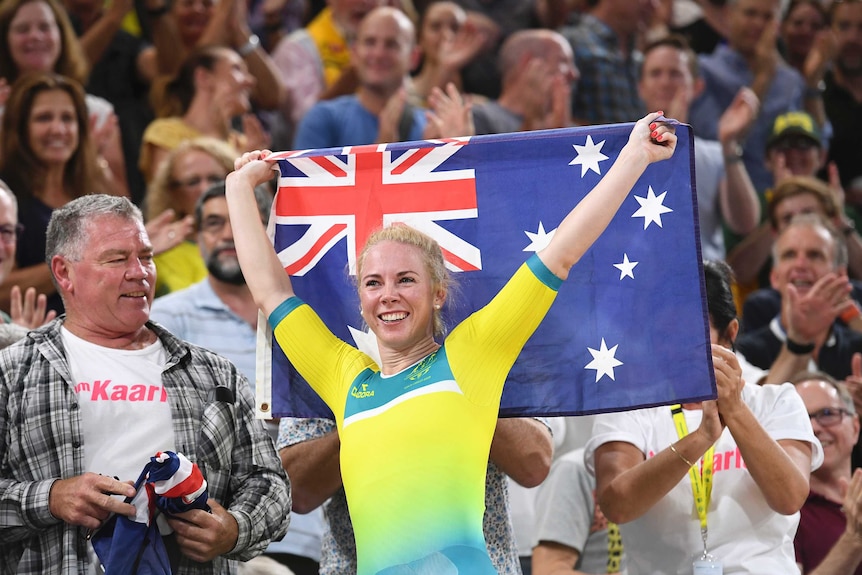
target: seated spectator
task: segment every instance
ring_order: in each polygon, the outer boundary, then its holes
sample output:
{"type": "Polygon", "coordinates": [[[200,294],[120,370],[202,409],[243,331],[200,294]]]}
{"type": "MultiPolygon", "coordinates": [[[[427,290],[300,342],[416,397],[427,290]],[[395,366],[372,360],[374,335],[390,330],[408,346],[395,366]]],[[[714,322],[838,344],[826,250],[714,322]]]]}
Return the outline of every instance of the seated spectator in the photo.
{"type": "MultiPolygon", "coordinates": [[[[23,74],[30,72],[56,73],[70,78],[85,86],[89,72],[89,65],[66,12],[58,0],[5,0],[0,7],[0,83],[4,80],[9,87],[23,74]]],[[[87,93],[86,100],[87,119],[92,125],[91,134],[96,150],[105,160],[115,176],[112,194],[129,195],[126,174],[126,161],[121,143],[121,136],[111,103],[104,99],[87,93]]],[[[0,108],[5,103],[4,99],[0,98],[0,108]]]]}
{"type": "MultiPolygon", "coordinates": [[[[413,77],[410,87],[410,99],[413,104],[420,107],[426,107],[433,87],[444,89],[450,82],[463,93],[463,81],[460,71],[481,52],[490,48],[496,37],[496,28],[474,13],[468,13],[456,3],[448,0],[437,0],[429,3],[421,15],[418,27],[418,46],[421,58],[419,70],[413,77]]],[[[484,99],[477,95],[476,99],[484,99]]]]}
{"type": "Polygon", "coordinates": [[[744,380],[739,362],[732,349],[738,329],[729,268],[724,263],[706,262],[704,269],[717,398],[697,404],[666,406],[596,416],[591,440],[586,445],[585,462],[596,478],[596,498],[607,519],[620,525],[629,573],[689,573],[694,559],[708,573],[794,573],[796,569],[792,539],[798,523],[798,513],[809,491],[808,475],[822,463],[823,451],[812,431],[804,405],[791,385],[758,386],[744,380]]]}
{"type": "Polygon", "coordinates": [[[791,0],[781,21],[779,36],[781,52],[787,63],[805,77],[807,72],[806,67],[817,64],[810,60],[811,56],[818,56],[816,48],[822,49],[829,41],[827,25],[828,21],[828,15],[821,0],[791,0]]]}
{"type": "Polygon", "coordinates": [[[65,303],[66,314],[0,352],[0,419],[2,423],[0,493],[5,502],[0,557],[4,570],[28,573],[95,573],[99,568],[86,535],[98,529],[111,514],[135,517],[136,508],[122,499],[136,494],[131,484],[157,451],[179,451],[197,464],[206,481],[209,513],[199,508],[163,516],[165,547],[160,558],[170,560],[170,572],[194,574],[232,573],[236,568],[232,561],[246,561],[259,554],[272,539],[280,538],[287,528],[286,511],[290,504],[289,484],[261,422],[255,420],[249,384],[229,361],[181,340],[148,320],[155,274],[151,246],[139,211],[128,199],[89,194],[72,200],[52,214],[48,228],[46,257],[65,303]]]}
{"type": "MultiPolygon", "coordinates": [[[[12,286],[10,314],[0,310],[0,349],[7,346],[21,338],[30,330],[49,322],[56,317],[56,312],[47,310],[47,297],[43,294],[37,294],[35,288],[28,288],[24,294],[18,286],[12,286]]],[[[21,229],[18,219],[17,199],[6,183],[0,180],[0,282],[5,281],[11,271],[15,261],[15,253],[18,239],[21,229]]]]}
{"type": "MultiPolygon", "coordinates": [[[[768,219],[765,225],[770,233],[756,232],[761,239],[757,242],[747,240],[737,247],[737,255],[743,245],[748,247],[748,257],[764,261],[761,275],[768,276],[772,266],[771,253],[775,236],[781,233],[796,215],[808,213],[817,214],[830,222],[833,226],[841,230],[848,249],[848,268],[862,264],[859,260],[862,256],[862,240],[854,228],[843,224],[845,217],[837,207],[835,191],[821,181],[810,177],[800,176],[790,176],[770,192],[767,208],[768,219]]],[[[781,305],[781,296],[774,288],[768,287],[751,292],[744,300],[741,330],[745,334],[767,324],[779,313],[781,305]]],[[[852,281],[853,287],[852,298],[862,304],[862,284],[852,281]]]]}
{"type": "MultiPolygon", "coordinates": [[[[825,153],[820,132],[813,118],[805,112],[797,111],[780,115],[776,120],[766,148],[766,165],[773,177],[774,185],[764,193],[767,215],[778,195],[777,190],[785,179],[793,177],[806,177],[810,183],[814,179],[824,164],[825,153]]],[[[769,264],[769,255],[774,235],[778,230],[770,219],[766,219],[760,226],[747,236],[734,238],[726,260],[733,268],[742,291],[741,296],[742,301],[754,289],[768,286],[769,264]]],[[[836,228],[845,234],[851,254],[850,277],[862,278],[862,240],[854,228],[853,222],[845,213],[844,196],[839,177],[834,165],[830,164],[828,190],[834,207],[826,214],[836,228]]],[[[796,189],[800,183],[796,183],[790,189],[796,189]]],[[[821,184],[810,184],[821,189],[821,184]]]]}
{"type": "Polygon", "coordinates": [[[426,123],[424,112],[408,104],[406,88],[415,38],[414,26],[404,13],[395,8],[381,7],[371,11],[360,23],[351,57],[359,79],[359,88],[354,95],[341,96],[336,99],[318,102],[300,122],[294,142],[293,149],[310,149],[387,142],[421,140],[426,123]]]}
{"type": "Polygon", "coordinates": [[[859,146],[858,135],[862,129],[862,65],[860,57],[860,31],[862,27],[862,5],[858,2],[832,2],[830,10],[832,36],[834,40],[832,66],[825,70],[823,77],[823,101],[826,114],[834,128],[834,132],[829,149],[828,160],[836,165],[841,177],[841,182],[847,196],[847,204],[853,208],[855,222],[862,228],[862,146],[859,146]]]}
{"type": "Polygon", "coordinates": [[[584,448],[578,448],[559,457],[553,464],[548,477],[538,489],[536,501],[536,519],[532,565],[533,575],[624,573],[626,566],[619,526],[608,522],[596,502],[595,479],[587,470],[584,464],[584,448]]]}
{"type": "Polygon", "coordinates": [[[160,33],[154,35],[155,57],[160,75],[174,76],[180,71],[184,63],[195,51],[208,46],[223,46],[233,49],[241,58],[249,73],[255,80],[251,96],[255,105],[261,109],[270,110],[279,109],[286,96],[284,85],[271,58],[261,45],[259,37],[250,31],[246,0],[226,0],[219,2],[211,0],[177,0],[163,4],[157,13],[170,22],[167,26],[161,23],[160,33]]]}
{"type": "Polygon", "coordinates": [[[0,147],[0,176],[17,195],[20,223],[24,225],[16,253],[16,267],[0,286],[0,308],[10,310],[9,291],[14,284],[48,295],[48,308],[61,313],[62,304],[45,259],[45,232],[53,210],[86,193],[109,192],[122,193],[123,187],[115,185],[118,178],[105,163],[100,163],[92,140],[83,89],[77,82],[66,77],[48,73],[25,74],[13,85],[2,120],[2,143],[0,147]]]}
{"type": "Polygon", "coordinates": [[[192,52],[176,76],[154,93],[158,118],[148,126],[144,134],[139,165],[148,183],[152,180],[159,166],[170,151],[186,140],[207,136],[227,142],[240,152],[265,147],[269,142],[259,122],[251,113],[250,91],[254,83],[241,57],[230,48],[211,46],[192,52]],[[235,131],[232,121],[242,116],[244,132],[235,131]]]}
{"type": "Polygon", "coordinates": [[[806,92],[803,77],[782,60],[777,49],[777,30],[782,0],[733,0],[727,4],[728,35],[726,44],[719,44],[711,54],[701,56],[700,65],[706,88],[692,103],[690,119],[696,133],[701,137],[712,140],[718,139],[718,118],[729,105],[742,86],[753,89],[761,104],[760,112],[742,145],[743,149],[742,159],[756,189],[761,194],[774,183],[765,163],[765,149],[776,119],[780,114],[802,109],[806,95],[819,98],[820,94],[806,92]]]}
{"type": "Polygon", "coordinates": [[[862,546],[859,542],[862,535],[862,471],[851,472],[851,455],[859,438],[860,424],[854,403],[845,386],[825,373],[805,371],[795,375],[791,380],[809,412],[814,433],[823,445],[824,457],[823,465],[812,473],[808,498],[802,508],[799,527],[794,540],[797,562],[803,575],[862,575],[862,546]]]}
{"type": "Polygon", "coordinates": [[[190,286],[203,280],[207,274],[206,266],[197,247],[193,218],[197,201],[208,187],[223,182],[225,177],[232,169],[237,153],[231,146],[219,140],[204,137],[185,141],[169,153],[157,171],[145,198],[146,218],[150,221],[169,209],[179,221],[187,222],[188,226],[182,234],[177,233],[175,246],[153,257],[157,272],[156,297],[190,286]]]}
{"type": "Polygon", "coordinates": [[[373,8],[384,4],[383,0],[326,0],[326,5],[304,29],[297,30],[283,39],[272,51],[272,58],[286,86],[288,95],[282,107],[282,119],[286,124],[282,138],[289,143],[293,140],[298,123],[318,101],[354,93],[358,86],[356,72],[351,64],[350,45],[362,20],[373,8]]]}
{"type": "MultiPolygon", "coordinates": [[[[724,226],[740,234],[747,234],[755,228],[760,218],[759,200],[744,164],[739,157],[740,142],[757,116],[760,103],[750,89],[743,87],[719,119],[718,141],[710,141],[694,135],[694,155],[698,213],[702,254],[705,259],[725,259],[724,226]]],[[[644,46],[638,92],[648,109],[663,110],[665,115],[687,123],[690,103],[704,88],[696,56],[681,36],[668,36],[644,46]]]]}
{"type": "Polygon", "coordinates": [[[816,214],[802,214],[793,218],[777,237],[773,249],[773,266],[770,277],[772,286],[781,296],[780,312],[767,324],[742,334],[737,341],[737,348],[753,365],[769,370],[765,383],[780,383],[788,380],[793,374],[806,369],[819,369],[838,379],[843,379],[851,373],[851,360],[854,353],[862,350],[859,309],[849,297],[852,287],[846,275],[847,253],[843,240],[826,221],[816,214]],[[836,320],[846,311],[855,315],[847,318],[851,328],[836,320]]]}
{"type": "Polygon", "coordinates": [[[488,134],[567,127],[571,126],[571,85],[579,78],[570,46],[564,37],[552,30],[520,30],[507,38],[500,51],[498,65],[503,72],[502,81],[502,91],[498,99],[473,106],[473,120],[476,134],[488,134]]]}

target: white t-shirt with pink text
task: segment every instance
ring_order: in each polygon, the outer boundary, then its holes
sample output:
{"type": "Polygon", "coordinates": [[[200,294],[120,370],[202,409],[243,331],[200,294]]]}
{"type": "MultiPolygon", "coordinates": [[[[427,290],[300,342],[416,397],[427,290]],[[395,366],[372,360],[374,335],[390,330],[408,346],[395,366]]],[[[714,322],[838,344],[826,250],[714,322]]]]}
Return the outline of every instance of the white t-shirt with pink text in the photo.
{"type": "Polygon", "coordinates": [[[84,442],[85,470],[116,477],[123,481],[135,481],[150,458],[158,451],[175,450],[175,444],[170,403],[161,376],[167,362],[167,355],[160,340],[139,350],[112,349],[85,341],[63,328],[62,337],[79,404],[84,442]]]}
{"type": "MultiPolygon", "coordinates": [[[[724,573],[797,573],[793,543],[800,513],[787,516],[772,511],[747,469],[737,445],[729,430],[725,429],[715,446],[713,458],[713,488],[707,515],[709,552],[723,563],[724,573]]],[[[691,575],[693,556],[703,550],[699,521],[695,508],[691,483],[687,473],[678,484],[644,515],[620,527],[630,573],[670,574],[691,575]]],[[[585,461],[589,472],[594,474],[595,450],[604,443],[619,441],[631,444],[650,458],[678,440],[669,406],[595,416],[592,437],[586,446],[585,461]]],[[[822,447],[814,435],[805,406],[792,385],[788,384],[757,386],[746,383],[742,393],[743,399],[768,435],[775,440],[798,440],[810,443],[812,448],[812,471],[823,463],[822,447]]],[[[703,412],[699,410],[684,410],[688,431],[692,431],[700,425],[703,412]]]]}

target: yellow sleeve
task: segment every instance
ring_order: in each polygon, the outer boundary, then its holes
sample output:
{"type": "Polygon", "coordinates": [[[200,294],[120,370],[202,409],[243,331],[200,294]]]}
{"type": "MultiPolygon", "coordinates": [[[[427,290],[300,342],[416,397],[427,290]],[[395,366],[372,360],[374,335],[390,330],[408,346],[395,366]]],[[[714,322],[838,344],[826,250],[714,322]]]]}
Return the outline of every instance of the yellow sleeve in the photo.
{"type": "Polygon", "coordinates": [[[484,307],[470,316],[455,328],[446,340],[446,348],[453,374],[469,398],[478,405],[487,405],[492,402],[499,402],[506,377],[525,344],[544,318],[555,298],[561,281],[548,270],[535,256],[527,263],[523,264],[496,296],[484,307]]]}
{"type": "Polygon", "coordinates": [[[296,369],[333,412],[338,420],[342,419],[347,390],[357,375],[366,369],[379,369],[371,358],[354,347],[337,338],[326,326],[312,308],[294,296],[288,299],[272,312],[269,319],[277,342],[296,369]]]}

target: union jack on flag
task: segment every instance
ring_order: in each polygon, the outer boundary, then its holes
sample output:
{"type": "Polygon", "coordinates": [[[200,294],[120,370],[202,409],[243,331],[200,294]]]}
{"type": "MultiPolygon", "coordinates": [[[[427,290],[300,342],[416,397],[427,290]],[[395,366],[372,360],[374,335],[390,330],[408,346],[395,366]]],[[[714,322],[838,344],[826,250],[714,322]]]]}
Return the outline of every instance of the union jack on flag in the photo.
{"type": "MultiPolygon", "coordinates": [[[[297,295],[313,307],[334,333],[375,357],[374,337],[364,332],[353,278],[358,253],[373,230],[400,221],[435,237],[459,286],[444,308],[444,318],[450,327],[487,303],[528,256],[546,245],[562,218],[592,189],[615,160],[633,125],[623,124],[443,140],[276,153],[281,174],[271,227],[275,249],[292,281],[297,295]]],[[[608,228],[572,271],[545,320],[526,345],[506,382],[501,409],[502,415],[573,415],[700,400],[715,396],[703,284],[693,176],[693,153],[690,128],[680,125],[678,147],[672,159],[648,167],[608,228]]],[[[297,374],[270,335],[260,339],[269,346],[258,364],[264,368],[258,391],[259,409],[267,416],[331,417],[330,411],[297,374]],[[269,413],[261,404],[272,403],[269,413]]]]}
{"type": "Polygon", "coordinates": [[[293,276],[303,276],[317,265],[323,255],[345,239],[350,274],[355,272],[356,256],[370,233],[379,228],[397,222],[406,223],[434,237],[440,244],[450,268],[454,271],[475,271],[481,269],[481,256],[477,248],[435,222],[442,220],[475,219],[478,215],[474,169],[436,171],[466,143],[465,139],[440,142],[435,146],[411,149],[399,154],[387,149],[387,145],[345,148],[326,155],[310,155],[306,152],[281,153],[283,170],[276,210],[276,225],[304,225],[308,228],[300,239],[278,252],[287,272],[293,276]]]}

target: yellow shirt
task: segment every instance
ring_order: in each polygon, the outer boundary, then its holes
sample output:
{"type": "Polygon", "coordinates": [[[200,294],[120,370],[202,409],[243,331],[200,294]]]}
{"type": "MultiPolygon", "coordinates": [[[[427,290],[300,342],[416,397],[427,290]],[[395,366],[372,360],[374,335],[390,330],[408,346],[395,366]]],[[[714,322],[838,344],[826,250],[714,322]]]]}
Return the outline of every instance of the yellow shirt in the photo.
{"type": "Polygon", "coordinates": [[[309,23],[306,30],[313,40],[318,50],[322,62],[325,85],[329,87],[338,79],[350,63],[350,55],[347,42],[333,20],[331,9],[327,7],[309,23]]]}
{"type": "Polygon", "coordinates": [[[208,273],[198,247],[195,243],[186,241],[173,248],[154,257],[157,275],[156,288],[156,297],[188,287],[205,279],[208,273]]]}

